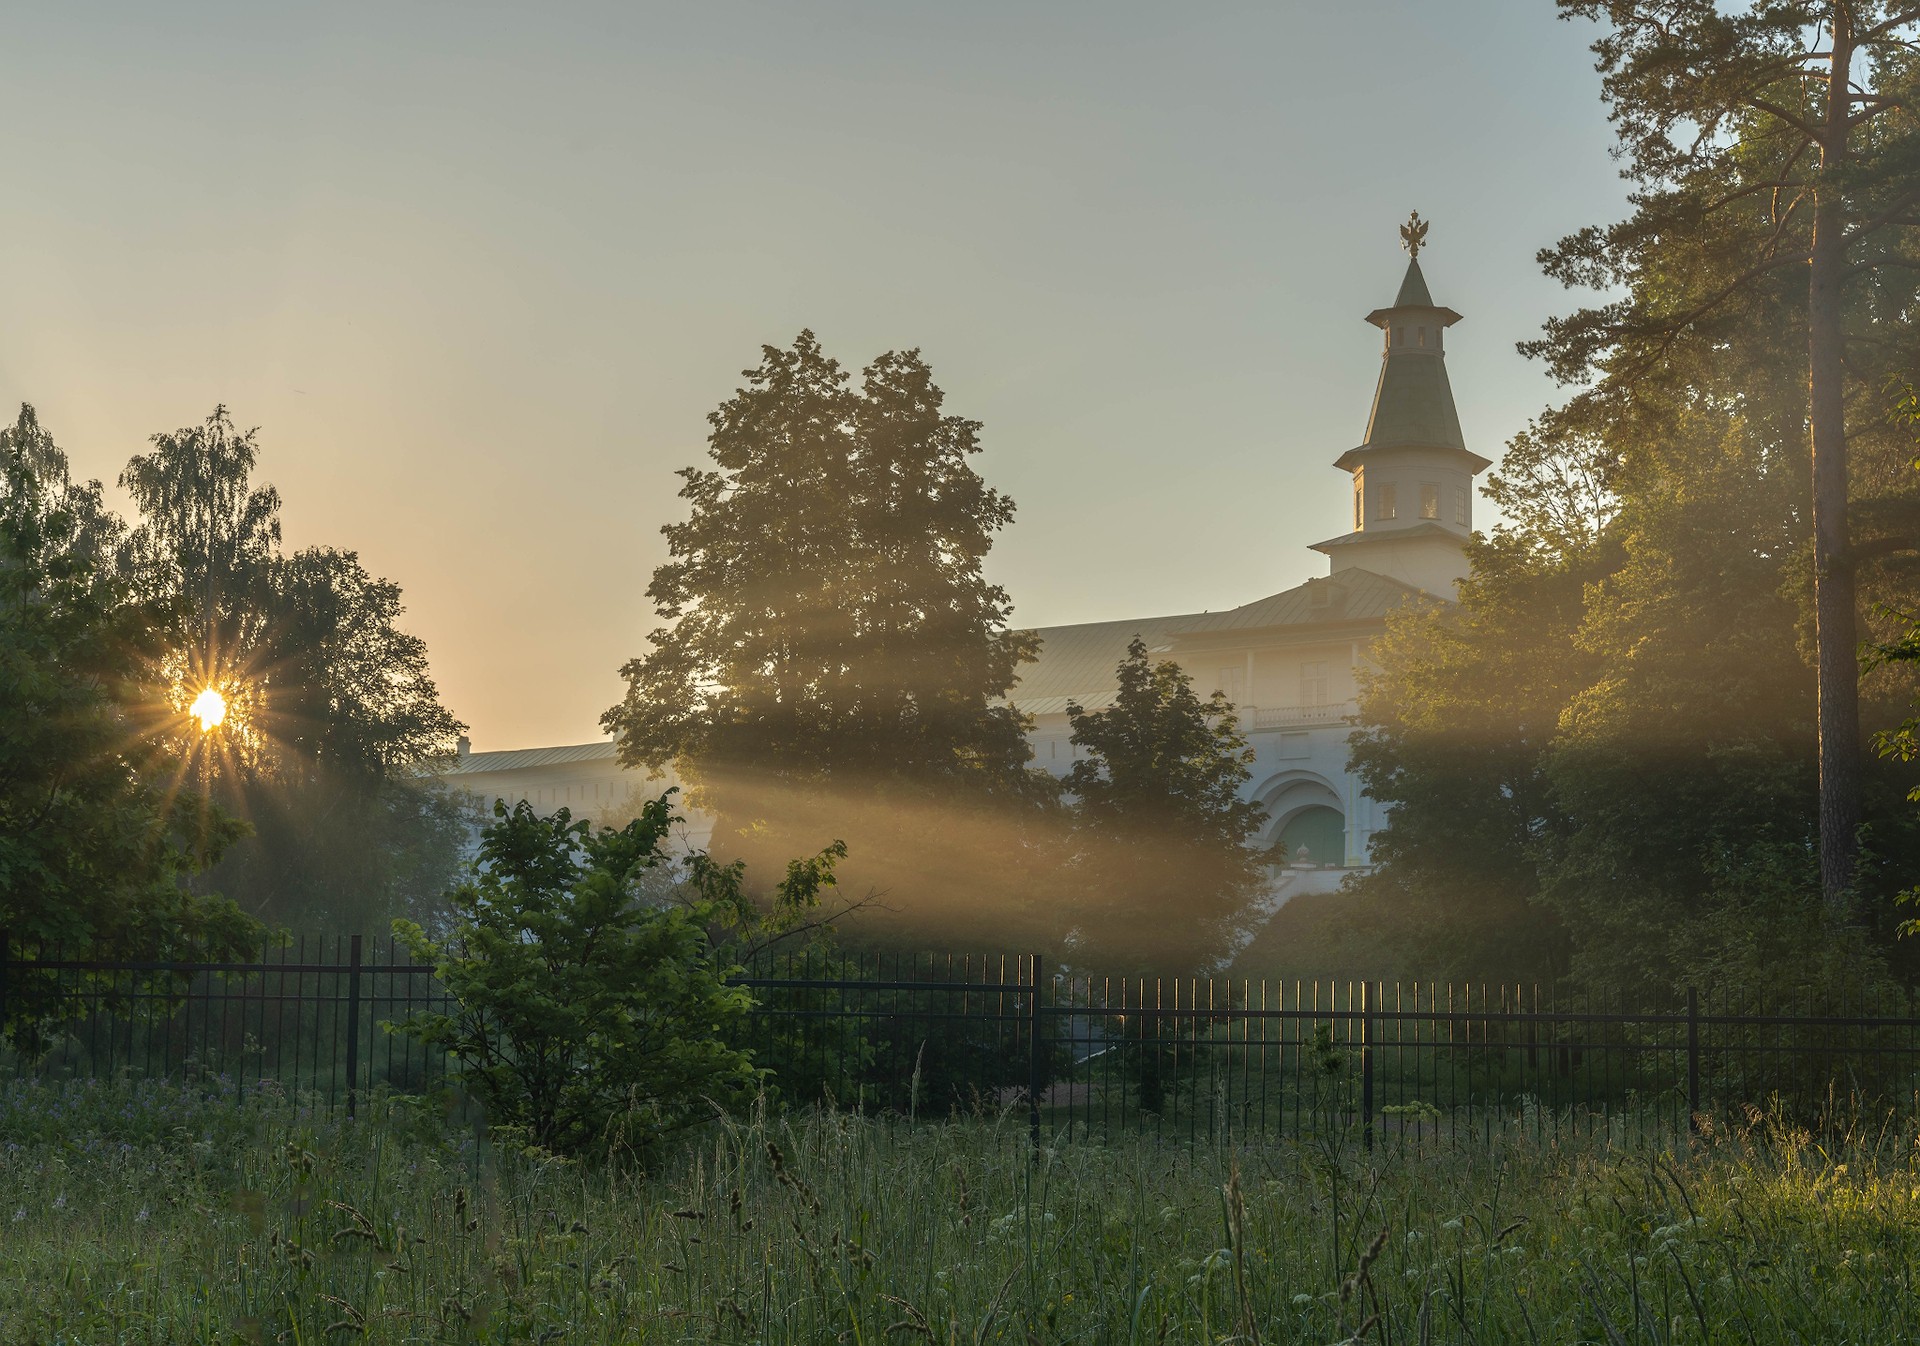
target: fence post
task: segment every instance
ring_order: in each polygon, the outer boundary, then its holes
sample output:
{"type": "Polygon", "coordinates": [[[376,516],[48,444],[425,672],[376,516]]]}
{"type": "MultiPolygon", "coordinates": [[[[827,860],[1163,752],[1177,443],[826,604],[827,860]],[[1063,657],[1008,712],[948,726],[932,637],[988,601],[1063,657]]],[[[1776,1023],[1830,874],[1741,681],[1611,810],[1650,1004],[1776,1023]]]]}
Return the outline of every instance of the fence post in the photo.
{"type": "Polygon", "coordinates": [[[1030,993],[1028,1031],[1029,1069],[1028,1087],[1030,1142],[1032,1148],[1037,1152],[1040,1142],[1040,1096],[1044,1083],[1044,1038],[1041,1025],[1041,991],[1043,960],[1040,954],[1029,955],[1031,989],[1030,993]]]}
{"type": "Polygon", "coordinates": [[[1699,1023],[1697,990],[1690,986],[1687,995],[1687,1078],[1688,1120],[1690,1132],[1697,1132],[1699,1128],[1700,1097],[1699,1076],[1699,1023]]]}
{"type": "Polygon", "coordinates": [[[347,1009],[346,1072],[347,1077],[346,1096],[347,1115],[350,1119],[356,1117],[359,1055],[359,1018],[361,993],[362,935],[355,934],[350,937],[347,1009]]]}
{"type": "Polygon", "coordinates": [[[1363,980],[1361,984],[1360,1023],[1363,1131],[1363,1146],[1369,1153],[1374,1147],[1374,1067],[1372,1047],[1372,1013],[1373,1007],[1372,982],[1363,980]]]}

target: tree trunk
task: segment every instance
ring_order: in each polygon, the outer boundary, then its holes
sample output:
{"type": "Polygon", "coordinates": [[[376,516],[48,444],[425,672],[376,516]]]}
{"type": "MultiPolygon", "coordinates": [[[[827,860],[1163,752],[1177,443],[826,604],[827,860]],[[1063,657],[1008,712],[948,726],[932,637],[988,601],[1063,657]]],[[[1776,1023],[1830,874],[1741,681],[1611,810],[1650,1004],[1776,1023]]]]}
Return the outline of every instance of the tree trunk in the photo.
{"type": "Polygon", "coordinates": [[[1844,327],[1842,284],[1846,258],[1844,190],[1838,180],[1848,149],[1849,78],[1852,55],[1850,23],[1844,5],[1836,5],[1811,250],[1808,319],[1818,705],[1820,870],[1823,901],[1830,918],[1846,918],[1857,857],[1861,780],[1855,580],[1848,533],[1848,479],[1843,380],[1844,327]]]}

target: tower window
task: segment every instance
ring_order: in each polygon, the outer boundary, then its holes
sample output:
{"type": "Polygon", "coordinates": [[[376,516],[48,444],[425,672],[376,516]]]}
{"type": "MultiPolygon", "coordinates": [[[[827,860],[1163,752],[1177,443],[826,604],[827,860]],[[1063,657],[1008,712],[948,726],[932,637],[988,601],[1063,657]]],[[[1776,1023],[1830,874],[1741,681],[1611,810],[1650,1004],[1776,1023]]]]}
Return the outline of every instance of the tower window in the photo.
{"type": "Polygon", "coordinates": [[[1360,530],[1363,526],[1362,499],[1362,490],[1360,478],[1356,475],[1354,486],[1353,502],[1354,530],[1360,530]]]}
{"type": "Polygon", "coordinates": [[[1396,490],[1394,484],[1389,482],[1376,485],[1373,490],[1375,505],[1374,513],[1377,520],[1390,520],[1396,518],[1397,509],[1396,490]]]}
{"type": "Polygon", "coordinates": [[[1423,326],[1417,329],[1417,342],[1421,347],[1425,347],[1425,330],[1423,326]]]}
{"type": "Polygon", "coordinates": [[[1420,488],[1420,519],[1437,520],[1439,516],[1439,507],[1440,489],[1437,484],[1423,483],[1420,488]]]}
{"type": "Polygon", "coordinates": [[[1470,527],[1470,494],[1467,488],[1456,486],[1454,494],[1454,511],[1456,524],[1463,527],[1470,527]]]}
{"type": "Polygon", "coordinates": [[[1404,345],[1405,341],[1405,330],[1403,326],[1396,329],[1394,344],[1399,345],[1404,345]]]}

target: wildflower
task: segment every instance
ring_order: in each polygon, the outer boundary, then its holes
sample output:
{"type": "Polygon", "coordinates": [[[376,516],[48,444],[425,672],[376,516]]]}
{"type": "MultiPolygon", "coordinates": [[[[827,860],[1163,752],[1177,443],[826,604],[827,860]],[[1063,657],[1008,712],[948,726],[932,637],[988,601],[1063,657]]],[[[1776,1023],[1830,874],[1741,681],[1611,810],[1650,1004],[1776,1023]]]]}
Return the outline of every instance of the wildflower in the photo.
{"type": "Polygon", "coordinates": [[[55,1199],[52,1204],[52,1208],[57,1211],[64,1210],[67,1205],[67,1199],[64,1193],[60,1193],[55,1199]]]}
{"type": "Polygon", "coordinates": [[[26,1208],[22,1207],[16,1210],[12,1217],[12,1223],[18,1223],[23,1222],[27,1216],[26,1208]]]}
{"type": "Polygon", "coordinates": [[[1292,1302],[1295,1306],[1300,1307],[1308,1306],[1313,1302],[1311,1294],[1299,1293],[1292,1297],[1292,1302]]]}
{"type": "Polygon", "coordinates": [[[1444,1222],[1441,1228],[1452,1231],[1457,1231],[1463,1229],[1463,1220],[1459,1217],[1455,1217],[1444,1222]]]}
{"type": "Polygon", "coordinates": [[[149,1209],[143,1206],[134,1216],[134,1220],[136,1224],[143,1224],[147,1222],[149,1218],[149,1209]]]}

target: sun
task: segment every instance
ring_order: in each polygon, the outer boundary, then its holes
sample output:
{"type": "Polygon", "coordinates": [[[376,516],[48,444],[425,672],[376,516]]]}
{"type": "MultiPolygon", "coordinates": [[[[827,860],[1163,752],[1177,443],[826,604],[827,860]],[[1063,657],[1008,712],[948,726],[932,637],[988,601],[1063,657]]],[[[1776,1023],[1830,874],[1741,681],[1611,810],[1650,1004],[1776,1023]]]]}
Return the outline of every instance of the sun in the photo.
{"type": "Polygon", "coordinates": [[[227,702],[220,692],[209,686],[201,691],[189,708],[189,714],[197,719],[203,732],[209,731],[223,722],[227,712],[227,702]]]}

